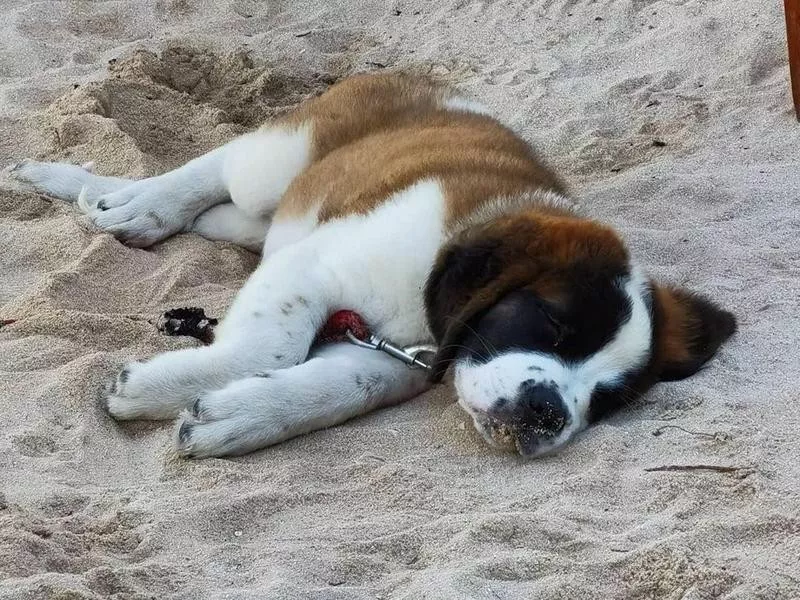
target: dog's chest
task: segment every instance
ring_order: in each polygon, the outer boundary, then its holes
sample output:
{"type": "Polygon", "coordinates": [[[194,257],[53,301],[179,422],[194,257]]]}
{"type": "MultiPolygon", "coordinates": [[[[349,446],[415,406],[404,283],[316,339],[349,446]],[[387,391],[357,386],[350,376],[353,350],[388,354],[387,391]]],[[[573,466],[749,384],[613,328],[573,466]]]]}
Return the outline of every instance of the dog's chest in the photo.
{"type": "Polygon", "coordinates": [[[435,181],[425,179],[395,194],[367,215],[353,215],[325,223],[314,234],[321,262],[334,276],[337,282],[337,297],[331,299],[338,308],[355,310],[363,316],[373,333],[403,345],[430,340],[431,336],[425,319],[423,297],[426,280],[435,257],[443,242],[444,199],[440,185],[435,181]]]}

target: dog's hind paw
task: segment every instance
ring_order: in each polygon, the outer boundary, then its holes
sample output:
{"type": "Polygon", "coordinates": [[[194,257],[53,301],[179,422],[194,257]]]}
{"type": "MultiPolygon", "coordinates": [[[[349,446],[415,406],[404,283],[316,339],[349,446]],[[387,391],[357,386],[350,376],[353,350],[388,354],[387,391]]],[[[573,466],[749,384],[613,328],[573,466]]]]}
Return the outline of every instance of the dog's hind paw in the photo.
{"type": "Polygon", "coordinates": [[[71,202],[76,202],[82,188],[92,181],[93,177],[91,171],[81,166],[65,163],[38,162],[28,158],[4,168],[4,173],[11,179],[30,187],[39,192],[60,199],[71,202]]]}

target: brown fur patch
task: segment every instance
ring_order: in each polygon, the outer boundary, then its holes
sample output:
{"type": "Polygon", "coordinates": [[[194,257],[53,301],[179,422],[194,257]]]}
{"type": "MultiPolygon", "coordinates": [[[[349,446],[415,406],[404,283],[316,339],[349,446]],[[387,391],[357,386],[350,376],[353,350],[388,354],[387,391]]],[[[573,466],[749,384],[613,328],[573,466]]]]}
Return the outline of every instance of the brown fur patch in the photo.
{"type": "Polygon", "coordinates": [[[656,353],[661,362],[685,362],[690,359],[689,348],[689,340],[692,335],[692,330],[696,325],[694,317],[690,311],[690,307],[668,288],[654,285],[654,300],[660,308],[659,322],[660,320],[659,334],[657,342],[656,353]]]}
{"type": "Polygon", "coordinates": [[[705,298],[682,289],[661,286],[653,284],[656,344],[653,368],[661,380],[672,380],[685,378],[695,373],[716,353],[719,348],[737,329],[736,318],[730,313],[720,308],[705,298]]]}
{"type": "Polygon", "coordinates": [[[535,155],[529,146],[511,131],[492,118],[483,115],[441,109],[441,103],[451,92],[424,79],[394,74],[361,76],[345,80],[318,98],[307,103],[283,122],[293,127],[311,122],[313,143],[312,164],[293,181],[281,202],[275,219],[291,217],[317,210],[321,222],[351,214],[367,213],[395,193],[423,179],[435,179],[443,185],[447,207],[446,222],[450,224],[464,218],[492,199],[540,189],[565,193],[564,185],[535,155]]]}
{"type": "Polygon", "coordinates": [[[319,161],[333,151],[379,131],[398,129],[413,123],[420,115],[435,111],[447,92],[446,88],[421,77],[414,77],[401,74],[371,74],[352,76],[334,85],[319,97],[306,101],[279,122],[289,126],[298,126],[313,122],[313,142],[312,162],[319,161]]]}

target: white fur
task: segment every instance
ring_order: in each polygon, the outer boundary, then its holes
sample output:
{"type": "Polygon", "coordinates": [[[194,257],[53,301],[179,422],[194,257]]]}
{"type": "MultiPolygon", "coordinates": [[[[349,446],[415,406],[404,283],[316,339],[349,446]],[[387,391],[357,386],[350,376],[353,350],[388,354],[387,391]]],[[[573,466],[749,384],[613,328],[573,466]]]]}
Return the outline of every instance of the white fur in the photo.
{"type": "Polygon", "coordinates": [[[472,416],[476,427],[488,441],[492,441],[481,425],[482,416],[501,398],[514,398],[522,381],[531,380],[556,385],[570,414],[570,422],[559,435],[542,446],[538,454],[546,453],[564,445],[575,435],[587,427],[592,393],[598,385],[612,383],[629,371],[643,365],[649,357],[652,326],[650,314],[645,303],[646,280],[638,268],[633,268],[631,276],[624,287],[631,304],[630,316],[617,332],[614,338],[597,352],[582,362],[567,364],[554,355],[537,352],[512,352],[503,354],[483,364],[464,361],[456,365],[454,379],[460,405],[472,416]]]}
{"type": "Polygon", "coordinates": [[[299,241],[311,234],[318,227],[318,207],[314,207],[303,215],[285,220],[275,221],[269,229],[264,243],[263,254],[265,258],[281,248],[299,241]]]}
{"type": "Polygon", "coordinates": [[[453,96],[445,100],[442,105],[446,109],[454,111],[470,112],[478,114],[489,115],[491,114],[490,110],[485,106],[482,103],[459,96],[453,96]]]}
{"type": "Polygon", "coordinates": [[[186,164],[178,169],[159,176],[133,182],[113,192],[97,195],[87,184],[81,192],[77,201],[79,208],[89,215],[95,225],[113,234],[130,245],[143,247],[151,245],[177,232],[189,229],[197,216],[208,209],[227,200],[228,194],[221,176],[221,164],[230,146],[223,146],[186,164]]]}
{"type": "Polygon", "coordinates": [[[550,207],[565,210],[574,210],[577,206],[572,200],[563,195],[551,190],[538,189],[528,192],[523,192],[513,196],[500,196],[484,204],[478,209],[458,221],[453,228],[454,231],[461,231],[475,225],[492,221],[501,217],[515,214],[536,207],[550,207]]]}
{"type": "Polygon", "coordinates": [[[307,164],[310,156],[311,126],[302,126],[295,129],[260,130],[246,135],[191,161],[182,167],[162,175],[137,181],[119,178],[98,176],[91,173],[92,163],[87,168],[63,163],[43,163],[27,160],[8,168],[9,176],[47,194],[77,204],[96,226],[113,234],[128,245],[146,247],[181,231],[194,231],[213,240],[232,241],[255,251],[260,250],[267,230],[268,219],[291,181],[307,164]],[[208,211],[221,204],[226,207],[208,211]]]}
{"type": "Polygon", "coordinates": [[[231,241],[256,253],[261,252],[265,237],[270,221],[269,217],[259,218],[248,215],[235,204],[228,202],[213,207],[198,216],[191,226],[191,231],[213,241],[231,241]]]}
{"type": "MultiPolygon", "coordinates": [[[[327,318],[328,313],[343,308],[355,309],[378,334],[401,344],[431,341],[431,336],[425,319],[421,286],[443,240],[444,199],[439,184],[434,181],[423,181],[395,194],[368,215],[353,215],[326,223],[301,240],[279,249],[265,259],[240,292],[218,331],[218,339],[236,335],[235,330],[251,335],[251,316],[252,312],[277,311],[277,302],[296,304],[299,296],[309,303],[305,312],[310,312],[312,303],[320,303],[321,316],[327,318]]],[[[278,222],[273,227],[291,226],[290,222],[278,222]]],[[[279,314],[274,319],[285,321],[279,314]]],[[[314,324],[320,327],[324,320],[314,324]]]]}
{"type": "Polygon", "coordinates": [[[45,163],[26,159],[7,168],[6,172],[11,178],[25,183],[41,193],[70,202],[76,202],[81,191],[84,187],[89,186],[99,194],[113,192],[131,184],[132,180],[113,177],[96,176],[92,172],[94,167],[94,163],[87,163],[82,166],[63,163],[45,163]]]}
{"type": "MultiPolygon", "coordinates": [[[[639,268],[634,266],[629,280],[625,286],[625,291],[631,303],[631,314],[610,342],[578,367],[577,377],[586,381],[593,381],[595,385],[611,383],[623,375],[625,371],[641,365],[649,358],[652,324],[650,314],[644,299],[646,292],[647,280],[639,268]]],[[[587,397],[581,400],[588,402],[587,397]]]]}
{"type": "Polygon", "coordinates": [[[282,128],[262,129],[245,135],[227,145],[222,167],[222,178],[233,202],[244,212],[255,217],[264,217],[273,211],[291,182],[309,163],[311,158],[311,126],[307,124],[293,129],[282,128]]]}

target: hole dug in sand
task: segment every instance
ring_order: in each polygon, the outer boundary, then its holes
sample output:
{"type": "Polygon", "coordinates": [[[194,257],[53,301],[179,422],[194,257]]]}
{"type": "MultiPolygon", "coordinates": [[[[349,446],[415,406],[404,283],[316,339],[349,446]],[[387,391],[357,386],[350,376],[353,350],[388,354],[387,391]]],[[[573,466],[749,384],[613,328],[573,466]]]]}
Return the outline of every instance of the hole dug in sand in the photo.
{"type": "Polygon", "coordinates": [[[53,131],[51,143],[44,153],[44,159],[77,162],[97,160],[99,173],[132,176],[152,175],[173,168],[290,109],[307,98],[320,93],[336,80],[334,75],[317,73],[291,74],[255,63],[243,49],[220,57],[210,51],[172,44],[159,55],[145,50],[137,50],[129,57],[110,60],[108,78],[78,87],[55,101],[44,113],[44,128],[53,131]]]}

